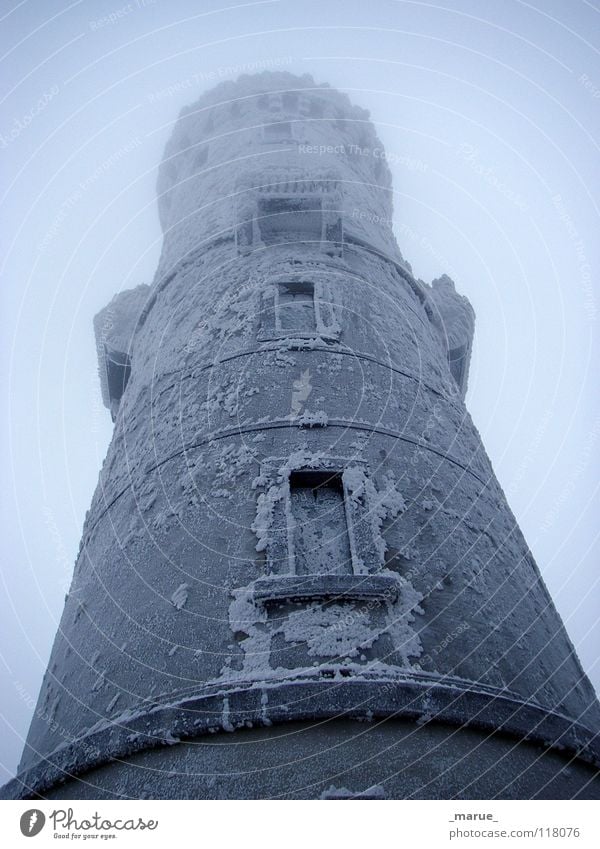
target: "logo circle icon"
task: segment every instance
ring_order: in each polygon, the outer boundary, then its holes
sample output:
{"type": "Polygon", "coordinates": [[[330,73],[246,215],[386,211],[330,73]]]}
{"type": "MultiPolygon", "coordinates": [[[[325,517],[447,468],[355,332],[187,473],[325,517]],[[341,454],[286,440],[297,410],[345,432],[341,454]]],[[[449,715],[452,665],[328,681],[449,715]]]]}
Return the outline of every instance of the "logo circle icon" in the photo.
{"type": "Polygon", "coordinates": [[[20,822],[20,828],[23,835],[27,837],[33,837],[40,833],[44,826],[45,822],[45,815],[40,809],[31,809],[26,811],[21,815],[20,822]]]}

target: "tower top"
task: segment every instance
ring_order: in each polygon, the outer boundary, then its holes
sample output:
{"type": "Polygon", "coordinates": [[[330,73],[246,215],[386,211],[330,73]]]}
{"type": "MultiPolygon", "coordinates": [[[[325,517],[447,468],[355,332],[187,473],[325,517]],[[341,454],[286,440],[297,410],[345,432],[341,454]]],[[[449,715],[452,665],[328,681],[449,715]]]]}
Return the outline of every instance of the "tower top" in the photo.
{"type": "Polygon", "coordinates": [[[397,261],[402,261],[392,230],[392,182],[384,148],[366,110],[352,104],[348,96],[326,84],[317,84],[309,74],[299,76],[283,71],[267,71],[218,84],[181,112],[168,141],[159,170],[157,187],[160,218],[165,234],[165,260],[168,264],[200,246],[240,231],[248,222],[249,208],[255,195],[303,195],[302,203],[308,203],[306,195],[320,196],[330,218],[345,216],[345,232],[397,261]]]}
{"type": "Polygon", "coordinates": [[[352,103],[348,95],[334,88],[328,83],[317,83],[311,74],[307,73],[300,75],[284,71],[264,71],[253,74],[242,74],[234,81],[230,80],[222,81],[202,94],[195,102],[184,107],[180,113],[180,119],[200,109],[218,105],[229,105],[233,100],[240,101],[264,94],[285,94],[293,92],[313,98],[315,102],[342,118],[366,121],[370,120],[370,112],[352,103]]]}

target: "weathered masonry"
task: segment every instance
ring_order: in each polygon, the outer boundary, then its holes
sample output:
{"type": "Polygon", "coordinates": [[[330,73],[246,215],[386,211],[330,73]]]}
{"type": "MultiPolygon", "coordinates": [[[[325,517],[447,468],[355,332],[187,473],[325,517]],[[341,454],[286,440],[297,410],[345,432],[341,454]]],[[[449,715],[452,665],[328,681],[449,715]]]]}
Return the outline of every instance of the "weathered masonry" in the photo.
{"type": "Polygon", "coordinates": [[[595,797],[597,792],[599,706],[502,492],[464,404],[474,324],[473,310],[445,275],[430,285],[416,279],[394,240],[391,177],[369,117],[344,95],[307,77],[269,72],[221,84],[180,114],[159,170],[158,203],[165,240],[154,283],[119,293],[95,321],[103,398],[116,426],[85,527],[73,579],[18,775],[7,795],[54,798],[462,798],[595,797]]]}

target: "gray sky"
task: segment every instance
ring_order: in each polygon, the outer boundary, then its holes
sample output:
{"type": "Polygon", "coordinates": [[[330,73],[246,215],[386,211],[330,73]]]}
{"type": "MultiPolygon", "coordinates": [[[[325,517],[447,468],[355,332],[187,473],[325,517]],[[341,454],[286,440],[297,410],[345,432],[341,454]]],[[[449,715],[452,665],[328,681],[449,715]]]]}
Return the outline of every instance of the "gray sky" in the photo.
{"type": "Polygon", "coordinates": [[[0,782],[15,770],[61,612],[85,515],[112,430],[109,413],[101,405],[91,318],[118,290],[151,281],[161,246],[155,199],[156,169],[177,111],[215,83],[266,65],[313,76],[345,91],[370,113],[387,149],[394,178],[395,229],[402,252],[424,281],[448,272],[477,310],[476,337],[467,403],[510,502],[588,674],[599,688],[598,453],[600,410],[597,398],[599,268],[600,5],[584,0],[447,0],[438,4],[403,0],[281,0],[225,6],[211,0],[107,0],[21,3],[1,2],[0,155],[3,161],[2,228],[2,397],[6,403],[2,439],[2,590],[0,600],[0,782]]]}

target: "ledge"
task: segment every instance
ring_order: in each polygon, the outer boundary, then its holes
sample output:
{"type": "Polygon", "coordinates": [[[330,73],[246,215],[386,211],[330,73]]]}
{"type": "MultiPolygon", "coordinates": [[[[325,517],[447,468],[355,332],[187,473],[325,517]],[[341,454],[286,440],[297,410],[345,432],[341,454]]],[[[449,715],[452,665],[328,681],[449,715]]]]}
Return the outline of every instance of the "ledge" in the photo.
{"type": "Polygon", "coordinates": [[[253,595],[255,601],[266,605],[289,601],[325,600],[346,601],[368,601],[375,600],[392,603],[397,600],[399,592],[399,582],[395,577],[383,575],[353,575],[316,574],[297,576],[270,576],[257,579],[254,584],[253,595]]]}
{"type": "MultiPolygon", "coordinates": [[[[257,335],[257,341],[260,343],[275,342],[285,342],[292,341],[289,350],[300,350],[309,347],[313,348],[320,342],[335,344],[339,343],[339,333],[311,331],[293,330],[275,330],[271,331],[260,331],[257,335]]],[[[219,362],[226,362],[225,358],[219,362]]]]}
{"type": "Polygon", "coordinates": [[[490,734],[501,733],[558,751],[567,758],[575,757],[598,768],[600,764],[598,735],[572,718],[498,690],[457,679],[427,680],[407,673],[406,677],[341,675],[351,670],[338,668],[326,676],[324,668],[304,677],[216,684],[200,692],[190,693],[173,703],[142,706],[137,712],[126,711],[119,717],[46,755],[38,754],[38,762],[22,772],[0,789],[0,798],[9,799],[39,798],[56,786],[112,761],[127,758],[140,751],[171,745],[212,732],[238,730],[241,735],[247,726],[268,727],[293,721],[336,721],[341,718],[382,721],[416,721],[422,730],[431,722],[477,729],[490,734]]]}

